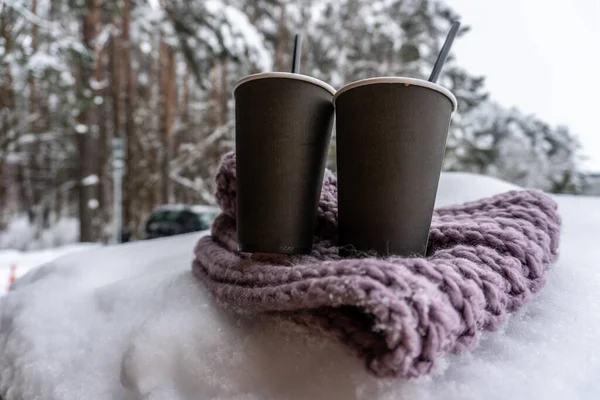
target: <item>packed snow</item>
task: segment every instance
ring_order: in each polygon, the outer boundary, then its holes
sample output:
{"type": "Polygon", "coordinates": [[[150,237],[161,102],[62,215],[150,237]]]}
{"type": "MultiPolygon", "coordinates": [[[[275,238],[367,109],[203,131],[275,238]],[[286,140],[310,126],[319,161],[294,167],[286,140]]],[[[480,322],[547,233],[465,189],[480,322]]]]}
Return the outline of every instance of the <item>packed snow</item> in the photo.
{"type": "MultiPolygon", "coordinates": [[[[551,271],[548,284],[523,311],[511,317],[501,332],[487,333],[473,353],[448,357],[433,375],[416,380],[377,379],[369,375],[362,364],[341,345],[310,331],[275,317],[240,316],[219,308],[190,273],[192,250],[201,233],[94,249],[62,258],[33,271],[17,281],[14,291],[0,300],[0,393],[4,399],[178,399],[382,399],[514,399],[600,399],[600,280],[598,234],[600,223],[600,198],[555,195],[563,220],[560,259],[551,271]]],[[[515,186],[493,179],[464,174],[444,174],[439,187],[438,206],[470,200],[510,190],[515,186]]]]}

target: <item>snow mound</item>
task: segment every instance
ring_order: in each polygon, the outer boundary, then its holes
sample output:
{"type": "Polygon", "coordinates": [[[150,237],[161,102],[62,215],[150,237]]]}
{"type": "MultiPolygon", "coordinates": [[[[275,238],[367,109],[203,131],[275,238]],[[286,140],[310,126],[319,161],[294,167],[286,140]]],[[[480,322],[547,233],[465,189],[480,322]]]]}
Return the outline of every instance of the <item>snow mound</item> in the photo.
{"type": "Polygon", "coordinates": [[[518,186],[492,177],[465,172],[453,172],[451,173],[443,173],[439,183],[436,201],[436,207],[446,206],[480,198],[492,196],[499,193],[520,189],[518,186]]]}
{"type": "MultiPolygon", "coordinates": [[[[564,223],[560,259],[551,272],[549,283],[526,309],[512,317],[501,332],[484,334],[481,344],[470,354],[446,357],[444,364],[433,375],[412,381],[397,379],[378,380],[367,374],[362,362],[350,355],[342,345],[279,318],[235,315],[218,307],[189,271],[193,247],[201,233],[95,249],[59,259],[35,270],[18,281],[15,290],[0,300],[0,393],[5,400],[22,399],[284,399],[556,399],[600,399],[600,305],[600,252],[596,230],[600,223],[600,198],[556,196],[564,223]]],[[[476,199],[514,188],[503,182],[466,174],[443,174],[437,205],[476,199]]]]}

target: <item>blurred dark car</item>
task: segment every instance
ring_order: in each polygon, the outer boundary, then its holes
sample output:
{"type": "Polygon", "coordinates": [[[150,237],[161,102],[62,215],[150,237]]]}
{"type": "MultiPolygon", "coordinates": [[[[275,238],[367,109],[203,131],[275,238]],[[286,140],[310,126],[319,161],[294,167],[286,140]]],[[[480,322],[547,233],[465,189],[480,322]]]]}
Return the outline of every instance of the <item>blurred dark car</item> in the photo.
{"type": "Polygon", "coordinates": [[[157,208],[153,211],[146,224],[144,235],[144,239],[151,239],[176,235],[200,231],[209,230],[214,219],[219,212],[218,208],[210,206],[186,205],[165,205],[157,208]]]}

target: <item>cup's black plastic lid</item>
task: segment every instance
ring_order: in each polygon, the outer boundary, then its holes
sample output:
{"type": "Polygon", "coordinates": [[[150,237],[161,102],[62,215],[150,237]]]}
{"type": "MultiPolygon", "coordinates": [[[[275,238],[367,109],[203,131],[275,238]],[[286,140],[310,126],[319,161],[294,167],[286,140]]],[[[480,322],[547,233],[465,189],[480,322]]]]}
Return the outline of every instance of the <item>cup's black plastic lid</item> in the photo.
{"type": "Polygon", "coordinates": [[[364,79],[347,84],[338,90],[335,94],[333,100],[334,105],[337,98],[343,93],[351,89],[358,87],[372,84],[387,83],[398,83],[407,85],[413,85],[425,87],[439,92],[445,95],[453,103],[453,113],[457,108],[457,101],[454,95],[447,89],[435,83],[420,79],[405,77],[377,77],[375,78],[370,78],[364,79]]]}
{"type": "Polygon", "coordinates": [[[263,72],[265,73],[260,73],[249,75],[237,81],[233,88],[233,94],[240,85],[249,81],[261,79],[274,78],[278,78],[295,79],[311,83],[323,88],[328,91],[333,95],[335,95],[336,91],[333,87],[326,83],[316,78],[309,76],[301,74],[286,72],[263,72]]]}

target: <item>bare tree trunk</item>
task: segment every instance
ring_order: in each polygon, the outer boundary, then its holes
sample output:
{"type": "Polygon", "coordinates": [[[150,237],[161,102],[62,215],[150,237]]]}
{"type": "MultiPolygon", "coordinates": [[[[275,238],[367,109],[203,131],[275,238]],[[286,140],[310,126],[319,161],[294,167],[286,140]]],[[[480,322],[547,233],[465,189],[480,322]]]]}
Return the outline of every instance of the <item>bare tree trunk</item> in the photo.
{"type": "Polygon", "coordinates": [[[159,159],[159,174],[160,184],[159,201],[162,205],[168,203],[168,182],[169,178],[168,173],[168,140],[167,101],[167,96],[166,89],[168,77],[167,67],[167,57],[168,47],[161,36],[159,47],[159,106],[161,110],[161,116],[159,125],[160,139],[160,145],[158,153],[159,159]]]}
{"type": "Polygon", "coordinates": [[[121,120],[121,74],[119,58],[120,60],[120,42],[118,37],[112,37],[109,51],[110,59],[109,57],[111,99],[112,113],[112,137],[115,138],[122,137],[121,120]]]}
{"type": "Polygon", "coordinates": [[[124,107],[125,119],[124,134],[126,147],[125,166],[123,210],[123,217],[124,225],[130,230],[134,229],[136,222],[134,220],[133,203],[135,188],[133,176],[134,170],[135,123],[134,118],[135,107],[134,102],[134,85],[132,65],[130,33],[131,14],[132,0],[124,0],[122,35],[121,38],[122,59],[124,71],[124,82],[125,86],[124,99],[124,107]]]}
{"type": "MultiPolygon", "coordinates": [[[[7,66],[4,70],[3,84],[0,88],[0,110],[2,111],[0,125],[0,148],[2,154],[6,154],[11,142],[17,138],[8,137],[13,125],[15,101],[13,86],[13,79],[10,66],[7,66]]],[[[13,45],[12,36],[12,9],[9,9],[4,2],[2,5],[2,11],[0,15],[0,33],[4,41],[4,47],[5,55],[11,55],[13,45]]],[[[0,212],[4,212],[6,205],[6,198],[8,183],[5,184],[5,170],[4,172],[5,159],[0,158],[0,212]]],[[[19,164],[17,167],[17,184],[20,184],[18,177],[22,169],[19,164]]],[[[3,215],[0,214],[0,222],[1,224],[3,215]]]]}
{"type": "Polygon", "coordinates": [[[176,78],[175,59],[175,52],[165,43],[161,41],[161,48],[160,55],[163,74],[161,81],[161,102],[163,106],[163,114],[161,143],[162,147],[161,168],[161,177],[162,185],[161,202],[165,204],[173,201],[172,185],[170,184],[169,169],[169,165],[172,154],[173,131],[175,111],[175,83],[176,78]]]}
{"type": "MultiPolygon", "coordinates": [[[[27,184],[26,189],[29,207],[27,211],[30,223],[39,223],[36,217],[40,216],[34,211],[39,204],[39,187],[40,183],[39,178],[34,182],[34,177],[40,170],[37,161],[40,154],[40,143],[38,135],[39,121],[37,96],[36,89],[36,81],[32,73],[28,79],[30,88],[29,109],[29,116],[33,118],[30,128],[30,133],[34,135],[32,145],[29,146],[29,151],[27,165],[26,180],[27,184]]],[[[38,26],[34,23],[31,28],[31,46],[34,54],[38,51],[38,26]]],[[[37,0],[32,0],[31,11],[33,15],[37,15],[37,0]]],[[[36,236],[40,233],[36,229],[36,236]]]]}
{"type": "MultiPolygon", "coordinates": [[[[96,191],[97,185],[84,182],[83,180],[96,172],[96,150],[90,126],[92,121],[90,110],[92,102],[89,95],[94,92],[90,86],[90,79],[93,75],[93,69],[92,65],[80,64],[79,69],[79,85],[80,101],[83,103],[78,118],[79,129],[76,129],[78,141],[79,158],[78,181],[78,194],[79,200],[78,209],[80,224],[80,242],[86,242],[95,241],[93,225],[97,200],[96,191]]],[[[89,50],[93,52],[93,42],[97,35],[100,13],[99,0],[91,0],[89,9],[82,22],[82,29],[83,43],[89,50]]]]}
{"type": "MultiPolygon", "coordinates": [[[[35,78],[32,73],[29,77],[30,94],[29,105],[29,114],[32,115],[36,114],[38,111],[37,97],[36,90],[36,82],[35,78]]],[[[34,55],[38,50],[38,28],[37,24],[33,23],[31,29],[31,46],[34,55]]],[[[37,0],[32,0],[32,4],[31,9],[32,14],[37,16],[37,0]]],[[[33,131],[38,124],[35,122],[33,122],[33,131]]],[[[35,144],[38,145],[38,139],[36,136],[35,140],[35,144]]],[[[39,148],[35,148],[35,152],[39,150],[39,148]]]]}
{"type": "Polygon", "coordinates": [[[106,175],[108,156],[109,158],[108,133],[108,118],[107,107],[105,99],[107,90],[104,85],[106,80],[104,49],[97,49],[96,56],[96,62],[94,74],[94,78],[98,85],[102,85],[100,89],[96,91],[94,101],[95,107],[97,111],[97,117],[96,121],[98,128],[97,147],[96,174],[98,178],[97,197],[98,195],[98,213],[99,223],[98,236],[102,235],[102,229],[108,221],[108,211],[106,205],[106,193],[105,186],[108,180],[106,175]],[[100,98],[100,102],[95,100],[100,98]]]}
{"type": "Polygon", "coordinates": [[[166,128],[165,132],[166,136],[166,146],[165,159],[163,163],[164,174],[166,178],[165,183],[167,195],[167,199],[169,203],[174,202],[174,195],[170,178],[170,162],[173,156],[173,148],[175,132],[174,133],[176,102],[176,60],[174,51],[171,47],[167,47],[167,62],[168,66],[167,71],[166,94],[166,103],[165,116],[166,128]]]}
{"type": "Polygon", "coordinates": [[[53,21],[55,16],[56,10],[56,4],[57,0],[51,0],[50,3],[49,14],[49,18],[52,22],[53,21]]]}
{"type": "Polygon", "coordinates": [[[275,46],[275,71],[286,71],[289,69],[285,62],[286,60],[286,56],[289,44],[289,32],[286,26],[286,10],[284,1],[279,3],[280,9],[280,16],[278,25],[278,29],[277,40],[275,46]]]}
{"type": "MultiPolygon", "coordinates": [[[[51,205],[49,200],[50,196],[44,194],[53,188],[51,177],[51,172],[49,159],[50,155],[48,149],[44,147],[40,133],[48,129],[48,119],[43,117],[48,115],[47,111],[42,105],[40,101],[40,90],[37,85],[42,83],[37,81],[33,74],[29,76],[30,95],[29,102],[29,115],[34,118],[30,127],[31,134],[33,135],[33,141],[30,150],[28,180],[28,189],[31,205],[31,209],[28,211],[30,219],[38,228],[36,231],[36,239],[41,232],[41,229],[48,228],[50,224],[49,217],[50,217],[51,205]]],[[[38,52],[39,44],[39,29],[37,24],[32,24],[31,44],[34,54],[38,52]]],[[[38,15],[38,0],[32,0],[31,11],[33,15],[38,15]]]]}
{"type": "MultiPolygon", "coordinates": [[[[158,35],[153,38],[153,46],[158,46],[159,52],[153,52],[151,56],[149,65],[151,66],[149,75],[151,79],[149,82],[150,100],[149,106],[155,115],[157,110],[162,110],[163,79],[162,52],[161,44],[163,38],[158,35]]],[[[157,133],[157,138],[152,134],[152,143],[148,146],[147,169],[152,176],[161,177],[161,159],[160,148],[162,123],[163,119],[161,113],[157,118],[152,118],[151,131],[157,133]],[[155,137],[159,143],[154,142],[155,137]]],[[[151,210],[153,206],[161,202],[163,189],[161,184],[155,184],[147,190],[146,200],[148,203],[148,210],[151,210]]]]}
{"type": "Polygon", "coordinates": [[[183,92],[182,99],[181,114],[182,130],[179,135],[179,144],[182,142],[188,142],[191,140],[190,129],[190,112],[189,108],[190,98],[190,87],[192,84],[190,72],[186,70],[183,80],[183,92]]]}
{"type": "MultiPolygon", "coordinates": [[[[173,156],[175,159],[179,156],[179,152],[182,143],[189,143],[192,141],[190,112],[190,87],[192,84],[191,73],[186,69],[183,78],[183,90],[181,102],[181,105],[177,107],[181,112],[180,116],[181,124],[181,128],[175,137],[173,149],[174,149],[173,156]]],[[[177,202],[187,203],[189,201],[186,188],[176,184],[175,191],[175,195],[177,202]]]]}
{"type": "MultiPolygon", "coordinates": [[[[37,198],[41,200],[40,205],[40,217],[43,229],[50,228],[52,211],[56,208],[58,188],[60,184],[58,180],[57,170],[53,164],[53,143],[41,140],[38,158],[38,164],[40,168],[46,175],[45,179],[40,183],[44,184],[39,188],[37,198]]],[[[53,117],[48,104],[43,98],[53,91],[47,86],[43,80],[38,80],[38,86],[36,100],[38,105],[37,109],[40,117],[38,129],[42,132],[51,132],[55,125],[53,117]],[[43,92],[44,96],[40,96],[43,92]]],[[[56,0],[51,0],[47,18],[48,21],[53,21],[55,17],[56,0]]],[[[42,32],[41,39],[44,43],[48,41],[47,35],[42,32]]]]}
{"type": "Polygon", "coordinates": [[[228,101],[229,97],[228,84],[228,62],[227,57],[223,56],[220,61],[221,67],[221,77],[220,98],[220,125],[226,125],[228,122],[228,101]]]}
{"type": "MultiPolygon", "coordinates": [[[[110,84],[110,90],[112,114],[112,138],[117,138],[122,137],[121,120],[121,77],[120,62],[119,62],[121,54],[119,37],[113,36],[110,43],[109,54],[110,84]]],[[[114,217],[111,211],[110,215],[112,219],[114,217]]]]}
{"type": "Polygon", "coordinates": [[[209,132],[213,132],[221,123],[220,103],[220,78],[219,71],[220,65],[219,60],[215,55],[212,60],[210,78],[212,82],[211,88],[210,99],[211,109],[212,111],[210,115],[208,115],[207,121],[210,126],[209,132]]]}

